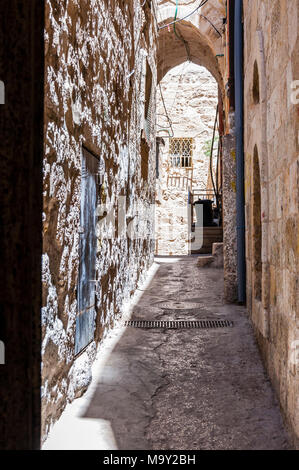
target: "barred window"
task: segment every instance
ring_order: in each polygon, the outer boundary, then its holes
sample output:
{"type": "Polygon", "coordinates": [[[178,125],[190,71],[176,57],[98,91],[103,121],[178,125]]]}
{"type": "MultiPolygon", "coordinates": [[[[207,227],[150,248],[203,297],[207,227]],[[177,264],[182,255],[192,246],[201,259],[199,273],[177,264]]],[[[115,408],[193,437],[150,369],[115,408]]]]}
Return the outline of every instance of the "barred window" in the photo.
{"type": "Polygon", "coordinates": [[[192,168],[192,164],[193,146],[194,138],[170,138],[170,145],[169,149],[171,164],[172,167],[181,168],[192,168]]]}

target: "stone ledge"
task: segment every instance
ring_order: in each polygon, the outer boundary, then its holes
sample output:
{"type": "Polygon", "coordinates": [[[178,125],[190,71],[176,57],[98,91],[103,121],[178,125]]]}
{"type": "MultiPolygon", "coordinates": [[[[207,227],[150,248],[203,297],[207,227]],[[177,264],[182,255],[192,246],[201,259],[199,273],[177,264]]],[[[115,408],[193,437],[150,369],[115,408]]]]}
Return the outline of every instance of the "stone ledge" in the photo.
{"type": "Polygon", "coordinates": [[[205,267],[209,266],[210,267],[222,269],[223,267],[223,243],[214,243],[212,247],[212,255],[202,256],[199,257],[197,263],[198,267],[205,267]]]}

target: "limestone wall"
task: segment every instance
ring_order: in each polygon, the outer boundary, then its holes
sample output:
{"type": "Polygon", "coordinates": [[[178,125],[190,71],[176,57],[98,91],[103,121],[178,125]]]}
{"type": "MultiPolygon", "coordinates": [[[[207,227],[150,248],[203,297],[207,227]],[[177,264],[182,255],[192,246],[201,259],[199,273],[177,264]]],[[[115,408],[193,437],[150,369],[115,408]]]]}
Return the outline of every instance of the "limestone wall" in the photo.
{"type": "Polygon", "coordinates": [[[154,124],[150,132],[150,138],[143,140],[146,157],[141,156],[141,141],[144,118],[144,100],[140,102],[140,96],[144,96],[146,59],[152,72],[152,113],[155,114],[156,53],[156,31],[153,20],[154,3],[141,6],[140,0],[118,1],[70,1],[46,0],[45,58],[45,127],[43,247],[42,370],[43,377],[42,396],[43,437],[59,416],[67,402],[82,393],[90,382],[90,367],[98,344],[121,312],[122,306],[135,290],[139,279],[153,261],[153,219],[149,221],[147,238],[134,240],[107,235],[111,229],[109,221],[104,225],[98,240],[96,268],[96,302],[97,314],[94,340],[75,361],[74,354],[74,340],[77,311],[77,287],[79,260],[80,193],[82,144],[99,158],[102,181],[101,203],[109,208],[117,221],[117,201],[121,194],[125,199],[125,225],[137,219],[137,202],[154,203],[155,153],[154,124]]]}
{"type": "Polygon", "coordinates": [[[298,86],[292,82],[299,79],[298,46],[299,2],[295,0],[274,1],[244,0],[245,52],[245,119],[246,203],[247,287],[248,304],[266,365],[279,398],[288,425],[293,434],[295,443],[299,447],[299,332],[298,328],[299,320],[299,240],[298,236],[299,220],[298,212],[299,186],[298,132],[299,128],[298,109],[298,86]]]}
{"type": "MultiPolygon", "coordinates": [[[[186,255],[190,249],[188,231],[188,189],[205,189],[210,188],[209,181],[209,158],[206,154],[212,138],[216,109],[218,102],[218,86],[215,80],[205,68],[187,62],[173,69],[161,80],[161,87],[167,111],[172,123],[174,137],[185,137],[194,139],[193,157],[193,170],[172,168],[169,153],[169,134],[163,128],[169,126],[166,116],[160,92],[157,93],[157,110],[158,136],[164,136],[165,146],[160,145],[159,168],[159,177],[157,181],[156,227],[156,254],[186,255]]],[[[216,151],[214,161],[216,165],[216,151]]]]}

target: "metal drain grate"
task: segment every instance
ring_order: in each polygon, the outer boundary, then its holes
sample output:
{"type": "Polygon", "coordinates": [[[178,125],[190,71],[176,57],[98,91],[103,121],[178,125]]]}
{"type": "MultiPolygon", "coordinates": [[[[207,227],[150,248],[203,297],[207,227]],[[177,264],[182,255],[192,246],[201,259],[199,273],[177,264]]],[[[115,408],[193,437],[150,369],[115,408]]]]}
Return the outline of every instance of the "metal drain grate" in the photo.
{"type": "Polygon", "coordinates": [[[135,320],[125,321],[124,326],[129,327],[151,329],[159,328],[164,329],[209,329],[218,328],[233,327],[233,322],[228,320],[207,320],[185,321],[175,321],[171,320],[155,321],[135,320]]]}

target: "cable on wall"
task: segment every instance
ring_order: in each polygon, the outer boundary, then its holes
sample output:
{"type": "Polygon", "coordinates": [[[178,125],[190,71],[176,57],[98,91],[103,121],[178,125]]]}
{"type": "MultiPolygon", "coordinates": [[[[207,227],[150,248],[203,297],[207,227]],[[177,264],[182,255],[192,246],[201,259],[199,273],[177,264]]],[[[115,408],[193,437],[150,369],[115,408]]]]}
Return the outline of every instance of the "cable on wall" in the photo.
{"type": "Polygon", "coordinates": [[[220,37],[222,37],[222,34],[220,32],[212,22],[212,21],[207,18],[207,17],[202,14],[200,14],[200,18],[201,17],[204,19],[210,24],[220,37]]]}
{"type": "Polygon", "coordinates": [[[169,113],[171,114],[172,111],[176,100],[180,85],[181,85],[182,78],[185,72],[187,63],[186,61],[183,66],[183,68],[180,74],[176,91],[169,113]]]}
{"type": "Polygon", "coordinates": [[[178,10],[178,1],[180,0],[176,0],[176,8],[174,20],[175,21],[173,25],[174,31],[175,36],[184,44],[186,51],[187,55],[187,59],[190,63],[191,59],[190,52],[190,48],[188,43],[180,34],[179,36],[176,30],[176,22],[178,10]]]}
{"type": "Polygon", "coordinates": [[[203,0],[198,7],[197,7],[190,13],[184,17],[180,19],[177,19],[165,25],[160,26],[159,29],[160,30],[172,25],[173,24],[180,22],[191,16],[199,10],[199,8],[200,8],[206,4],[209,0],[203,0]]]}
{"type": "MultiPolygon", "coordinates": [[[[164,98],[162,91],[161,83],[159,83],[159,87],[162,101],[165,112],[165,114],[169,123],[169,127],[168,130],[170,127],[172,134],[171,138],[172,137],[174,136],[174,133],[171,120],[170,120],[166,106],[164,98]]],[[[164,129],[160,129],[160,131],[165,130],[167,129],[165,127],[164,129]]],[[[169,130],[168,131],[169,133],[169,130]]]]}
{"type": "MultiPolygon", "coordinates": [[[[178,83],[173,101],[169,111],[167,111],[168,115],[170,115],[173,109],[181,83],[187,64],[187,62],[185,62],[181,71],[180,74],[179,78],[178,83]]],[[[174,137],[170,135],[169,129],[171,129],[171,126],[166,127],[165,125],[161,125],[158,123],[157,122],[157,126],[161,128],[156,132],[166,131],[168,132],[170,137],[174,137]]],[[[161,114],[157,113],[156,115],[165,117],[165,114],[161,114]]]]}
{"type": "MultiPolygon", "coordinates": [[[[216,130],[218,117],[218,111],[219,107],[217,104],[216,110],[216,114],[213,132],[212,145],[211,144],[210,163],[210,174],[214,192],[216,199],[217,202],[218,200],[218,193],[215,184],[213,172],[213,160],[214,146],[216,130]]],[[[218,206],[218,201],[217,204],[218,206]]]]}

